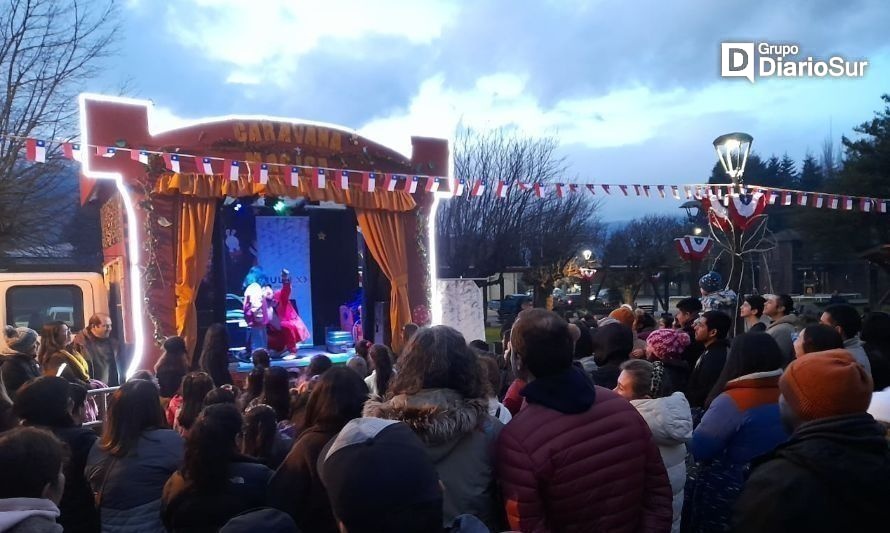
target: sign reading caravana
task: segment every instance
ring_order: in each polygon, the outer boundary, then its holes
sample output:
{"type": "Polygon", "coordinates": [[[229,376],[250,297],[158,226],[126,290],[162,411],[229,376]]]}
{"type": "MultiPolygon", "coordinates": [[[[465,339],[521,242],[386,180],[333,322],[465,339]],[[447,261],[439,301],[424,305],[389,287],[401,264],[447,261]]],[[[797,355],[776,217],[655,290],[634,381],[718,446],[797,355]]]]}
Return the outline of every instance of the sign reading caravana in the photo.
{"type": "MultiPolygon", "coordinates": [[[[239,121],[232,124],[234,140],[245,145],[245,160],[275,164],[313,165],[328,167],[328,159],[320,154],[338,155],[344,150],[343,132],[322,126],[266,121],[239,121]],[[303,151],[318,155],[303,155],[303,151]]],[[[352,144],[347,140],[348,147],[352,144]]]]}

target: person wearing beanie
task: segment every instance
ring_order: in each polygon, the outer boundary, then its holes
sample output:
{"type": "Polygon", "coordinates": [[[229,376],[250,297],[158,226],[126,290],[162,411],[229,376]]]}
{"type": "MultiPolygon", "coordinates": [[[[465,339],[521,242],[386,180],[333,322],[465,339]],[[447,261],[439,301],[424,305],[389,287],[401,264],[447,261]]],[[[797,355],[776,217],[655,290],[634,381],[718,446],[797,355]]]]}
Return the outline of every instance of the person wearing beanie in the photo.
{"type": "Polygon", "coordinates": [[[9,326],[5,327],[4,334],[6,346],[6,351],[0,358],[0,382],[10,400],[15,401],[17,391],[26,382],[41,375],[36,359],[38,348],[38,335],[34,330],[24,327],[9,326]]]}
{"type": "Polygon", "coordinates": [[[710,271],[699,279],[699,284],[701,295],[702,311],[720,311],[732,315],[735,311],[734,307],[737,299],[737,294],[730,289],[724,287],[724,282],[722,277],[717,271],[710,271]]]}
{"type": "Polygon", "coordinates": [[[738,500],[733,517],[733,532],[782,532],[877,531],[886,525],[885,506],[890,497],[890,450],[885,439],[885,429],[867,412],[872,396],[872,380],[868,373],[848,354],[835,353],[816,357],[802,357],[790,363],[779,381],[781,418],[792,433],[790,439],[768,455],[754,462],[752,472],[738,500]]]}
{"type": "MultiPolygon", "coordinates": [[[[636,320],[636,314],[629,305],[625,304],[610,313],[609,317],[628,327],[633,333],[636,320]]],[[[634,334],[633,347],[630,353],[630,357],[635,358],[643,358],[645,355],[646,345],[646,341],[639,338],[634,334]]]]}
{"type": "Polygon", "coordinates": [[[691,339],[684,331],[675,329],[664,329],[654,331],[648,336],[647,343],[646,359],[651,362],[659,362],[663,365],[667,381],[672,391],[685,391],[691,371],[690,367],[682,357],[684,350],[691,344],[691,339]]]}

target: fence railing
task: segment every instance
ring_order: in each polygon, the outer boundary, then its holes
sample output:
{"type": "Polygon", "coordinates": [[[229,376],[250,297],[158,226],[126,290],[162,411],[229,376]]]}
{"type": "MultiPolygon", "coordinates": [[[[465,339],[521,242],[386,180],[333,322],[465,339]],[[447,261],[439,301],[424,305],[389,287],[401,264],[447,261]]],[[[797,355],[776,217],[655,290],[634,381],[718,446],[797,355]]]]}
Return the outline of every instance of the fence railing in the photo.
{"type": "Polygon", "coordinates": [[[95,420],[84,422],[83,427],[96,427],[102,425],[108,410],[108,397],[120,388],[116,386],[89,390],[88,389],[87,396],[88,409],[91,399],[96,408],[95,415],[95,420]]]}

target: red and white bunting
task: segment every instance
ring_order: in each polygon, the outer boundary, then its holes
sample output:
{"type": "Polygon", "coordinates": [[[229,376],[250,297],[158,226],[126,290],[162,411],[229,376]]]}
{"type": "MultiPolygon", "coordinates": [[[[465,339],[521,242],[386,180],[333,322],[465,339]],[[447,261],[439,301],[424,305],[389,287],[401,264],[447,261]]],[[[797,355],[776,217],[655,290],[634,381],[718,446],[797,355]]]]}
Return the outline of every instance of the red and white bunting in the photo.
{"type": "Polygon", "coordinates": [[[556,183],[555,186],[556,196],[561,199],[564,195],[563,188],[564,185],[561,183],[556,183]]]}
{"type": "Polygon", "coordinates": [[[259,183],[264,185],[268,183],[269,179],[269,165],[266,163],[260,163],[258,166],[258,170],[257,175],[254,179],[259,183]]]}
{"type": "MultiPolygon", "coordinates": [[[[149,152],[142,150],[130,150],[131,160],[136,161],[142,164],[148,164],[149,158],[149,152]]],[[[207,173],[213,173],[211,172],[204,172],[207,173]]]]}
{"type": "Polygon", "coordinates": [[[871,210],[871,203],[872,205],[871,199],[867,198],[861,198],[860,201],[860,210],[864,212],[870,212],[871,210]]]}
{"type": "Polygon", "coordinates": [[[204,174],[212,175],[213,171],[212,160],[208,157],[195,157],[197,172],[204,174]]]}
{"type": "Polygon", "coordinates": [[[610,185],[601,185],[606,195],[611,195],[610,189],[610,185]]]}
{"type": "Polygon", "coordinates": [[[407,191],[412,194],[416,192],[418,188],[419,182],[419,176],[413,176],[411,180],[406,182],[406,186],[405,187],[407,191]]]}
{"type": "Polygon", "coordinates": [[[466,186],[466,180],[462,178],[458,179],[453,191],[454,196],[463,196],[465,192],[466,186]]]}
{"type": "Polygon", "coordinates": [[[321,168],[317,168],[315,173],[313,177],[313,184],[314,188],[319,189],[326,189],[327,182],[327,178],[326,174],[325,169],[321,168]]]}
{"type": "Polygon", "coordinates": [[[386,191],[390,192],[394,192],[396,188],[397,182],[397,177],[391,173],[384,173],[384,182],[383,187],[386,191]]]}
{"type": "Polygon", "coordinates": [[[814,203],[814,207],[822,209],[824,205],[824,196],[822,195],[817,195],[815,198],[814,203]]]}
{"type": "Polygon", "coordinates": [[[577,193],[578,191],[578,185],[573,183],[568,185],[569,191],[571,193],[577,193]]]}
{"type": "Polygon", "coordinates": [[[679,200],[681,198],[678,186],[674,185],[671,186],[672,195],[674,199],[679,200]]]}
{"type": "Polygon", "coordinates": [[[508,194],[509,190],[509,184],[504,180],[498,180],[498,184],[496,188],[496,196],[499,198],[506,198],[508,194]]]}
{"type": "Polygon", "coordinates": [[[300,168],[296,166],[290,166],[290,185],[293,187],[299,187],[299,176],[300,168]]]}
{"type": "Polygon", "coordinates": [[[628,196],[628,189],[627,185],[619,185],[619,189],[620,189],[624,196],[628,196]]]}
{"type": "Polygon", "coordinates": [[[534,192],[536,197],[539,199],[543,198],[546,193],[546,185],[541,183],[535,183],[533,186],[534,192]]]}
{"type": "Polygon", "coordinates": [[[229,180],[237,182],[240,177],[240,162],[233,160],[224,160],[224,170],[227,174],[229,180]]]}
{"type": "Polygon", "coordinates": [[[428,176],[426,184],[425,191],[429,193],[432,192],[437,192],[439,188],[439,178],[429,178],[428,176]]]}
{"type": "Polygon", "coordinates": [[[348,190],[349,186],[349,170],[341,170],[338,183],[339,188],[344,191],[348,190]]]}
{"type": "Polygon", "coordinates": [[[41,163],[45,163],[46,159],[46,142],[43,140],[27,138],[26,141],[26,160],[41,163]]]}
{"type": "Polygon", "coordinates": [[[790,206],[792,203],[792,193],[789,191],[784,191],[782,194],[782,205],[786,206],[790,206]]]}
{"type": "Polygon", "coordinates": [[[635,192],[636,196],[641,196],[641,190],[640,185],[633,185],[635,192]]]}
{"type": "Polygon", "coordinates": [[[844,209],[849,211],[854,209],[853,208],[853,198],[845,196],[843,199],[844,204],[844,209]]]}
{"type": "Polygon", "coordinates": [[[888,200],[880,200],[878,203],[878,211],[881,213],[887,213],[888,204],[888,200]]]}
{"type": "Polygon", "coordinates": [[[800,192],[799,194],[798,192],[798,200],[797,205],[800,206],[806,207],[808,205],[808,201],[809,199],[808,194],[804,192],[800,192]]]}
{"type": "Polygon", "coordinates": [[[366,192],[373,192],[376,190],[376,186],[377,174],[372,172],[363,173],[362,182],[362,190],[366,192]]]}
{"type": "Polygon", "coordinates": [[[644,185],[642,186],[644,195],[648,198],[649,196],[650,198],[650,186],[648,185],[644,185]]]}
{"type": "Polygon", "coordinates": [[[666,195],[665,192],[665,186],[663,185],[658,185],[656,186],[660,197],[663,199],[664,199],[666,195]]]}
{"type": "Polygon", "coordinates": [[[587,184],[586,186],[588,190],[592,195],[596,195],[595,189],[595,185],[593,184],[587,184]]]}
{"type": "Polygon", "coordinates": [[[104,146],[98,146],[96,151],[97,155],[106,158],[111,158],[115,156],[117,152],[116,148],[104,146]]]}
{"type": "Polygon", "coordinates": [[[691,186],[684,186],[685,195],[687,200],[692,200],[693,196],[693,191],[691,186]]]}
{"type": "Polygon", "coordinates": [[[180,173],[180,160],[179,155],[166,153],[162,155],[165,163],[165,168],[175,173],[180,173]]]}
{"type": "Polygon", "coordinates": [[[831,196],[828,202],[828,207],[833,210],[834,210],[838,209],[840,202],[840,198],[836,196],[831,196]]]}
{"type": "Polygon", "coordinates": [[[63,153],[66,158],[80,162],[82,161],[81,150],[81,145],[77,143],[67,142],[63,144],[63,153]]]}
{"type": "Polygon", "coordinates": [[[485,186],[481,179],[477,179],[475,182],[471,192],[471,196],[480,196],[484,194],[485,186]]]}

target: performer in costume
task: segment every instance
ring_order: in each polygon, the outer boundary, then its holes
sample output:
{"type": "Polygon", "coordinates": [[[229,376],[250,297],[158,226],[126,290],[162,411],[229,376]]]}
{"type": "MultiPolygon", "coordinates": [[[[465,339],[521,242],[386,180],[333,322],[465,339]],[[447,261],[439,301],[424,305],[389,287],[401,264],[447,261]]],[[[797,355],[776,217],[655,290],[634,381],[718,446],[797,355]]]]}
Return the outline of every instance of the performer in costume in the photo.
{"type": "Polygon", "coordinates": [[[269,304],[272,295],[272,291],[267,278],[259,266],[255,266],[250,269],[243,282],[244,292],[244,302],[243,307],[245,320],[250,328],[249,337],[249,343],[250,351],[267,347],[267,338],[266,329],[272,317],[272,310],[269,304]]]}
{"type": "Polygon", "coordinates": [[[267,327],[268,347],[277,352],[288,351],[297,354],[297,344],[311,337],[310,332],[292,303],[290,299],[291,293],[291,279],[288,271],[283,269],[281,273],[282,283],[282,288],[274,293],[269,300],[269,305],[272,310],[272,315],[267,327]]]}

